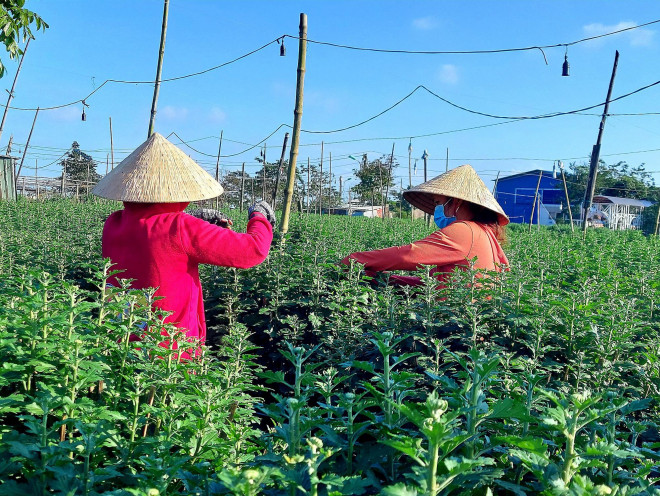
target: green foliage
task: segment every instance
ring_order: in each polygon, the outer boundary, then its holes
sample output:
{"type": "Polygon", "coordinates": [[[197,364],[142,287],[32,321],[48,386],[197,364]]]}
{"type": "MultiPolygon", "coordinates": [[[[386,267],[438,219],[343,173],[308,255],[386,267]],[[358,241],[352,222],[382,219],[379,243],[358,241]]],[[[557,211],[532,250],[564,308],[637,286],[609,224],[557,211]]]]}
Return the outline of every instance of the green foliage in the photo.
{"type": "MultiPolygon", "coordinates": [[[[420,287],[392,288],[386,278],[366,278],[359,266],[341,267],[335,262],[353,251],[407,243],[427,234],[425,223],[295,214],[286,242],[277,239],[266,262],[250,270],[204,267],[202,271],[210,345],[196,361],[180,361],[174,348],[158,346],[163,339],[194,348],[150,310],[151,292],[105,287],[110,269],[99,256],[102,219],[119,205],[111,202],[35,201],[0,202],[0,391],[0,494],[112,494],[469,495],[658,494],[658,414],[660,391],[660,267],[658,238],[635,232],[588,231],[586,241],[563,227],[528,231],[514,225],[510,230],[510,271],[483,275],[472,270],[456,271],[445,289],[420,269],[420,287]],[[142,342],[129,341],[142,321],[150,324],[142,342]]],[[[236,230],[243,229],[245,219],[236,219],[236,230]]]]}
{"type": "Polygon", "coordinates": [[[81,151],[78,143],[74,141],[70,150],[66,155],[59,163],[68,181],[78,181],[88,185],[93,184],[99,181],[101,177],[96,170],[97,164],[91,156],[81,151]]]}
{"type": "MultiPolygon", "coordinates": [[[[2,0],[0,3],[0,40],[5,46],[10,58],[13,59],[23,54],[23,52],[18,45],[21,41],[34,37],[32,31],[33,23],[37,31],[41,29],[45,31],[49,27],[40,16],[24,7],[25,0],[2,0]]],[[[5,65],[0,60],[0,78],[4,76],[6,69],[5,65]]]]}
{"type": "Polygon", "coordinates": [[[382,205],[386,201],[385,197],[388,187],[389,191],[387,201],[391,200],[389,193],[393,194],[394,181],[393,178],[393,173],[398,166],[396,159],[392,164],[390,156],[384,155],[378,159],[369,162],[365,154],[360,168],[354,170],[354,175],[358,178],[360,182],[351,188],[362,203],[367,204],[382,205]]]}

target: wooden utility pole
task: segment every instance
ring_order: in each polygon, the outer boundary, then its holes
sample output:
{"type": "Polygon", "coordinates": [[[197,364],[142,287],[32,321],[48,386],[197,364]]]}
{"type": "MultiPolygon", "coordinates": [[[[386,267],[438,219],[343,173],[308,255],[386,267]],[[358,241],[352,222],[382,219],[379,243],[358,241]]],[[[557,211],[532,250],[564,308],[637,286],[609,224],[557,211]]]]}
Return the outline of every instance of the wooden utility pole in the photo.
{"type": "Polygon", "coordinates": [[[38,162],[35,158],[35,177],[34,175],[35,181],[35,198],[37,199],[39,198],[38,181],[38,162]]]}
{"type": "Polygon", "coordinates": [[[588,212],[591,207],[594,194],[598,170],[598,164],[602,137],[605,123],[608,112],[610,100],[617,69],[619,54],[618,49],[615,53],[615,58],[608,90],[603,113],[601,119],[596,143],[593,147],[591,156],[589,176],[585,193],[585,199],[583,207],[583,233],[586,234],[587,224],[587,216],[588,212]]]}
{"type": "Polygon", "coordinates": [[[27,142],[25,145],[22,157],[17,174],[16,175],[15,180],[17,181],[20,175],[28,148],[35,125],[39,111],[39,108],[37,108],[29,135],[28,136],[27,142]]]}
{"type": "Polygon", "coordinates": [[[3,114],[2,119],[0,123],[0,136],[1,138],[4,127],[7,115],[12,98],[13,100],[15,86],[20,72],[25,55],[32,37],[29,37],[26,44],[21,57],[19,63],[13,82],[3,114]]]}
{"type": "Polygon", "coordinates": [[[111,156],[111,170],[115,169],[114,168],[114,154],[113,139],[112,124],[112,120],[110,116],[109,120],[110,132],[111,156]]]}
{"type": "Polygon", "coordinates": [[[281,171],[283,166],[283,162],[288,140],[289,134],[287,131],[284,138],[281,155],[278,165],[278,169],[277,170],[275,186],[272,195],[272,207],[275,212],[276,209],[276,199],[279,186],[281,171]]]}
{"type": "MultiPolygon", "coordinates": [[[[537,198],[543,171],[541,170],[539,173],[538,181],[537,182],[536,189],[532,206],[532,209],[529,224],[529,232],[531,233],[532,226],[533,222],[533,218],[535,210],[537,198]]],[[[540,210],[536,215],[540,216],[540,210]]],[[[539,207],[540,209],[540,204],[539,207]]]]}
{"type": "Polygon", "coordinates": [[[310,188],[311,184],[310,179],[310,159],[308,156],[307,167],[307,176],[306,197],[306,204],[307,214],[311,213],[310,212],[310,195],[311,191],[310,188]]]}
{"type": "Polygon", "coordinates": [[[157,69],[154,92],[152,103],[148,134],[148,138],[152,135],[154,126],[160,85],[161,79],[162,67],[165,45],[167,27],[169,4],[169,0],[164,0],[164,7],[162,25],[157,69]]]}
{"type": "Polygon", "coordinates": [[[660,221],[660,205],[658,205],[658,211],[656,217],[655,227],[654,231],[654,235],[658,236],[658,229],[660,221]]]}
{"type": "Polygon", "coordinates": [[[240,199],[240,211],[242,214],[243,210],[243,202],[244,190],[245,170],[245,164],[243,161],[241,174],[240,199]]]}
{"type": "Polygon", "coordinates": [[[571,231],[574,232],[574,227],[569,196],[568,194],[566,181],[563,167],[563,163],[560,161],[558,161],[560,170],[562,176],[563,186],[567,203],[567,205],[569,216],[571,228],[571,231]]]}
{"type": "Polygon", "coordinates": [[[108,173],[109,167],[109,154],[106,154],[106,166],[105,175],[109,174],[108,173]]]}
{"type": "Polygon", "coordinates": [[[448,170],[449,153],[449,149],[447,146],[446,153],[446,173],[448,170]]]}
{"type": "MultiPolygon", "coordinates": [[[[220,183],[219,170],[219,166],[223,136],[223,130],[221,130],[221,132],[219,140],[219,147],[217,155],[216,165],[215,172],[215,178],[216,182],[220,183]]],[[[219,207],[219,196],[215,198],[215,209],[217,210],[219,207]]]]}
{"type": "Polygon", "coordinates": [[[292,142],[290,155],[286,197],[281,224],[281,230],[284,235],[288,232],[288,227],[290,211],[296,174],[296,162],[298,153],[299,139],[303,107],[303,95],[306,60],[307,30],[307,17],[305,13],[300,13],[299,38],[299,45],[296,96],[296,100],[294,114],[294,121],[292,142]]]}
{"type": "Polygon", "coordinates": [[[343,176],[340,176],[339,179],[339,204],[341,208],[342,202],[343,184],[343,176]]]}

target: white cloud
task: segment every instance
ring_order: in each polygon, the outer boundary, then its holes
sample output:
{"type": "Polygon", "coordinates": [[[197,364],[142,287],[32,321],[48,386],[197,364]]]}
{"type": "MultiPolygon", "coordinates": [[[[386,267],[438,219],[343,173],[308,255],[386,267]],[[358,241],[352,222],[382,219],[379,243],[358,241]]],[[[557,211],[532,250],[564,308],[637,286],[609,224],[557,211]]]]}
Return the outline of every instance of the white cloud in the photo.
{"type": "Polygon", "coordinates": [[[438,26],[438,22],[436,18],[431,16],[413,19],[412,24],[413,27],[418,30],[430,30],[434,29],[438,26]]]}
{"type": "Polygon", "coordinates": [[[189,114],[189,109],[185,107],[181,107],[171,106],[165,106],[158,111],[163,119],[172,120],[185,120],[189,114]]]}
{"type": "Polygon", "coordinates": [[[340,110],[341,106],[340,100],[336,97],[317,91],[310,91],[305,93],[305,105],[307,105],[322,109],[325,113],[334,114],[340,110]]]}
{"type": "MultiPolygon", "coordinates": [[[[608,38],[618,38],[627,40],[631,46],[648,46],[652,44],[655,34],[654,30],[643,28],[638,28],[588,42],[594,46],[601,46],[608,38]]],[[[634,27],[638,24],[628,21],[624,21],[614,25],[606,25],[599,23],[593,23],[583,27],[583,31],[586,37],[596,36],[628,28],[634,27]]]]}
{"type": "MultiPolygon", "coordinates": [[[[53,110],[48,113],[49,117],[56,121],[71,122],[77,120],[81,120],[82,113],[82,109],[76,106],[69,106],[53,110]]],[[[88,109],[86,109],[86,113],[90,113],[88,109]]]]}
{"type": "Polygon", "coordinates": [[[218,107],[213,107],[210,109],[209,116],[209,120],[214,123],[219,123],[224,122],[226,118],[226,114],[223,110],[218,107]]]}
{"type": "Polygon", "coordinates": [[[443,64],[438,71],[438,79],[442,82],[448,84],[455,84],[459,81],[459,76],[457,67],[451,64],[443,64]]]}

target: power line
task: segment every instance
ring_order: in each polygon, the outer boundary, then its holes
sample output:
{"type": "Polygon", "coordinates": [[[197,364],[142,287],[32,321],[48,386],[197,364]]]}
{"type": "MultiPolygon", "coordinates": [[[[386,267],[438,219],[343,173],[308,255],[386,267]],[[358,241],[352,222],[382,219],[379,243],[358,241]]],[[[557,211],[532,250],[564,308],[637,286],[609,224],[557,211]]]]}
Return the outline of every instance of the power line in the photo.
{"type": "MultiPolygon", "coordinates": [[[[251,51],[231,60],[213,67],[196,72],[170,78],[162,79],[160,83],[175,81],[184,79],[204,74],[218,69],[234,63],[242,59],[252,55],[264,49],[270,45],[275,43],[282,37],[279,37],[251,51]]],[[[155,81],[133,80],[135,81],[128,80],[108,79],[83,98],[64,104],[47,107],[39,107],[40,111],[57,109],[75,105],[79,103],[83,103],[108,83],[125,84],[155,84],[155,81]]],[[[8,106],[8,108],[15,110],[30,111],[36,111],[38,108],[25,108],[8,106]]]]}
{"type": "MultiPolygon", "coordinates": [[[[543,49],[566,47],[601,38],[640,28],[660,22],[660,19],[642,24],[625,28],[611,32],[593,36],[565,43],[558,43],[550,45],[544,45],[499,49],[465,50],[427,51],[404,50],[398,49],[385,49],[354,46],[316,40],[306,39],[307,42],[310,43],[352,50],[374,52],[384,53],[405,54],[435,55],[442,54],[485,54],[511,52],[538,50],[542,52],[545,60],[545,56],[543,49]]],[[[285,35],[281,38],[287,37],[293,39],[299,39],[299,36],[285,35]]]]}

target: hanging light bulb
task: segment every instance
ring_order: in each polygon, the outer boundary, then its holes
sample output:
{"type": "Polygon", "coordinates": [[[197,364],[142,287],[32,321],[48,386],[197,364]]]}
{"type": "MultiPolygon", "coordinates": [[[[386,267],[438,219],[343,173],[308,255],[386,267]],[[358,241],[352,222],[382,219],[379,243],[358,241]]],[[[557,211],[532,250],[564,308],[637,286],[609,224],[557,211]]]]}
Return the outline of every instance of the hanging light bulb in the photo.
{"type": "Polygon", "coordinates": [[[280,44],[280,56],[285,56],[286,52],[285,46],[284,43],[284,39],[282,36],[281,40],[282,41],[278,40],[278,44],[280,44]]]}
{"type": "Polygon", "coordinates": [[[569,68],[570,66],[567,59],[567,48],[566,50],[565,57],[565,61],[563,62],[562,71],[562,76],[564,76],[566,77],[570,75],[569,72],[569,68]]]}
{"type": "Polygon", "coordinates": [[[81,121],[86,121],[86,118],[85,107],[87,107],[90,105],[86,104],[85,100],[82,100],[83,107],[81,119],[83,120],[81,121]]]}

